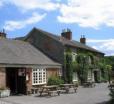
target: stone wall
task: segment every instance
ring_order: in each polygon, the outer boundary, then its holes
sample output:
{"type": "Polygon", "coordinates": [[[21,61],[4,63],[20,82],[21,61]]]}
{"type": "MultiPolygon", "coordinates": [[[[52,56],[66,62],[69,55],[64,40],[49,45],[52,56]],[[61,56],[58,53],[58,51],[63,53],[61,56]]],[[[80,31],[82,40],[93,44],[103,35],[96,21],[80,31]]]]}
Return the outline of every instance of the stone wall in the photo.
{"type": "Polygon", "coordinates": [[[48,68],[47,71],[46,75],[47,73],[46,77],[47,75],[47,79],[52,76],[56,76],[55,77],[59,76],[59,69],[55,68],[48,68]]]}
{"type": "Polygon", "coordinates": [[[6,69],[4,68],[0,68],[0,89],[2,87],[6,87],[6,69]]]}
{"type": "Polygon", "coordinates": [[[28,94],[31,90],[32,86],[32,69],[30,68],[31,69],[26,69],[26,84],[27,92],[28,94]]]}

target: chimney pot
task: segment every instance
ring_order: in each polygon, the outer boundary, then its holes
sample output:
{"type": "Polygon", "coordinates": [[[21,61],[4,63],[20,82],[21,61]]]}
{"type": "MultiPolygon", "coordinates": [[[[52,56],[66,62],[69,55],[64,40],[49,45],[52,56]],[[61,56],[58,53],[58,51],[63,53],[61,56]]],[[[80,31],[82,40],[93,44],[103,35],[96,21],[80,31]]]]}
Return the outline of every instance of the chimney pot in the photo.
{"type": "Polygon", "coordinates": [[[86,44],[86,40],[85,35],[81,35],[80,42],[80,43],[85,44],[86,44]]]}
{"type": "Polygon", "coordinates": [[[6,34],[4,28],[1,33],[0,31],[0,39],[6,38],[6,34]]]}
{"type": "Polygon", "coordinates": [[[72,34],[71,30],[67,28],[67,29],[62,30],[61,36],[69,40],[72,40],[72,34]]]}

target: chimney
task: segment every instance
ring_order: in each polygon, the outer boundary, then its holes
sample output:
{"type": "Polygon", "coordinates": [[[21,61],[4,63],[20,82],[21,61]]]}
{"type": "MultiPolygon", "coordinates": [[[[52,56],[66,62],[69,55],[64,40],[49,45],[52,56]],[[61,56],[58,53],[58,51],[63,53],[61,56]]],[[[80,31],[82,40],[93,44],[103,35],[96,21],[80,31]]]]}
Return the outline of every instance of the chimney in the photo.
{"type": "Polygon", "coordinates": [[[0,39],[2,39],[6,38],[6,34],[4,28],[2,32],[0,32],[0,39]]]}
{"type": "Polygon", "coordinates": [[[72,34],[71,30],[67,28],[68,29],[65,29],[62,31],[61,36],[69,40],[72,40],[72,34]]]}
{"type": "Polygon", "coordinates": [[[86,44],[86,39],[84,35],[81,35],[80,42],[80,43],[85,44],[86,44]]]}

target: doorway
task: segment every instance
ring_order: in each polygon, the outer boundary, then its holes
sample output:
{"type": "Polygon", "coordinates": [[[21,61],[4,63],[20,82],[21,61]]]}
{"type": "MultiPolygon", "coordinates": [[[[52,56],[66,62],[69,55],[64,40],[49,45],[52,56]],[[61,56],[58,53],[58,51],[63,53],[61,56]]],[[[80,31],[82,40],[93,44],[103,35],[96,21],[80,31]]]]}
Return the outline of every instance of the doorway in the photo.
{"type": "Polygon", "coordinates": [[[95,82],[98,82],[98,71],[94,71],[94,78],[95,82]]]}
{"type": "Polygon", "coordinates": [[[19,71],[22,69],[12,68],[6,68],[6,84],[9,89],[10,87],[11,93],[12,94],[14,95],[15,94],[26,94],[26,79],[25,75],[19,75],[19,71]]]}

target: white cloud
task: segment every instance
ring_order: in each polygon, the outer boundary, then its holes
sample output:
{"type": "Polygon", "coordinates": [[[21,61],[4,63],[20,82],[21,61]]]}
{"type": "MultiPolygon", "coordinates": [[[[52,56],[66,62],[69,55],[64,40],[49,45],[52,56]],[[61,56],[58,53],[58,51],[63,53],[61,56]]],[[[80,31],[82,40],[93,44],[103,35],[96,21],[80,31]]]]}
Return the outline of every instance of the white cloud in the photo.
{"type": "Polygon", "coordinates": [[[74,23],[80,25],[78,26],[87,27],[91,27],[97,29],[101,26],[104,25],[112,27],[114,27],[114,8],[113,3],[114,5],[114,0],[68,0],[68,3],[66,4],[61,5],[60,10],[61,15],[57,17],[59,22],[68,23],[74,23]]]}
{"type": "Polygon", "coordinates": [[[2,7],[4,3],[4,1],[2,0],[0,0],[0,7],[2,7]]]}
{"type": "Polygon", "coordinates": [[[87,39],[87,43],[93,47],[94,48],[98,50],[102,50],[100,51],[106,53],[106,55],[114,55],[114,39],[101,40],[93,39],[87,39]]]}
{"type": "Polygon", "coordinates": [[[57,1],[53,2],[52,1],[54,0],[5,0],[7,4],[8,3],[13,4],[14,5],[20,9],[22,11],[26,11],[40,9],[48,11],[54,10],[58,8],[59,7],[59,3],[57,1]]]}
{"type": "Polygon", "coordinates": [[[99,43],[108,42],[113,42],[114,40],[114,39],[106,39],[104,40],[100,39],[102,40],[94,39],[87,39],[87,42],[95,43],[99,43]]]}
{"type": "Polygon", "coordinates": [[[16,29],[20,29],[26,27],[28,25],[36,23],[42,20],[46,15],[47,14],[42,14],[42,15],[37,13],[33,13],[31,17],[25,20],[19,21],[11,21],[13,20],[7,21],[5,22],[4,29],[9,30],[7,31],[12,31],[16,29]]]}

